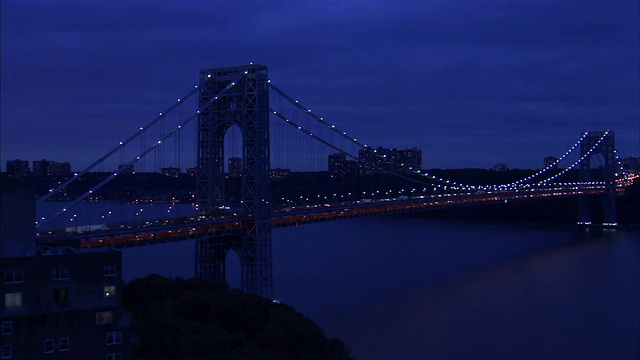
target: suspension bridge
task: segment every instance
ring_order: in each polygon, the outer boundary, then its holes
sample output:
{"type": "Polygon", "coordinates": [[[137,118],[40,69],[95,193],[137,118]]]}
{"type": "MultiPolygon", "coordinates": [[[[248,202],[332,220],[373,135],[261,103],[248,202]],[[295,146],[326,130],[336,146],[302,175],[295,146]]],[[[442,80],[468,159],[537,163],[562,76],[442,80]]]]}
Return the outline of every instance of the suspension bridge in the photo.
{"type": "Polygon", "coordinates": [[[252,64],[200,70],[199,83],[151,121],[143,125],[86,168],[53,188],[36,202],[41,204],[90,172],[103,167],[108,159],[121,155],[118,168],[54,214],[38,219],[36,225],[40,243],[87,247],[110,246],[129,246],[190,239],[196,240],[196,276],[222,284],[226,283],[225,262],[228,252],[234,250],[240,259],[242,290],[269,297],[272,290],[272,228],[364,216],[420,211],[438,208],[557,197],[579,197],[578,223],[590,224],[593,195],[603,196],[604,225],[616,226],[615,197],[629,182],[616,156],[614,132],[608,130],[585,132],[565,153],[543,169],[517,180],[500,184],[466,184],[429,173],[416,166],[388,164],[376,150],[322,117],[274,85],[269,78],[266,65],[252,64]],[[63,231],[44,231],[54,220],[69,213],[71,208],[99,192],[101,188],[122,174],[137,169],[143,171],[146,159],[155,155],[157,165],[173,145],[174,163],[179,170],[184,144],[183,135],[190,127],[195,129],[195,164],[197,216],[170,218],[136,224],[128,223],[79,234],[67,234],[63,231]],[[349,186],[331,189],[330,193],[300,194],[296,205],[284,198],[276,199],[272,191],[275,169],[306,171],[326,170],[328,156],[333,154],[349,160],[358,174],[349,186]],[[236,198],[231,199],[227,184],[232,173],[230,157],[236,158],[239,169],[233,170],[240,186],[236,198]],[[399,179],[403,187],[394,191],[372,173],[399,179]],[[596,157],[603,161],[595,179],[591,160],[596,157]],[[232,202],[238,210],[231,213],[220,211],[232,202]],[[194,104],[195,110],[184,112],[188,102],[194,104]],[[565,179],[576,173],[579,179],[565,179]]]}

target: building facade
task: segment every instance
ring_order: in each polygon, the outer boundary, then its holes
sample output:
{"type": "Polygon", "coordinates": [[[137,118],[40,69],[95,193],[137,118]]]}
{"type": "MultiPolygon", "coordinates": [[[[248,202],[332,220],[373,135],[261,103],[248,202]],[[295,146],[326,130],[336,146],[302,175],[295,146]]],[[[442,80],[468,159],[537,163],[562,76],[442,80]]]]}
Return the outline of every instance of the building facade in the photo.
{"type": "Polygon", "coordinates": [[[358,161],[352,160],[347,160],[346,154],[340,153],[329,155],[328,160],[328,170],[330,177],[335,178],[349,176],[355,176],[360,174],[360,165],[358,161]]]}
{"type": "Polygon", "coordinates": [[[636,173],[640,173],[640,158],[639,158],[631,156],[624,158],[620,159],[620,161],[624,169],[631,172],[636,173]]]}
{"type": "Polygon", "coordinates": [[[181,173],[180,168],[172,167],[164,167],[166,168],[161,168],[161,172],[164,176],[168,177],[172,177],[175,178],[179,177],[181,173]]]}
{"type": "Polygon", "coordinates": [[[120,252],[113,249],[81,250],[64,247],[58,248],[37,247],[35,236],[35,205],[33,187],[28,179],[9,179],[0,183],[0,277],[0,359],[93,359],[108,360],[129,359],[128,340],[129,319],[121,308],[121,293],[123,284],[120,252]]]}
{"type": "Polygon", "coordinates": [[[270,170],[270,179],[276,181],[282,180],[288,177],[290,173],[290,169],[275,168],[270,170]]]}
{"type": "Polygon", "coordinates": [[[26,177],[30,175],[29,161],[23,160],[15,159],[17,160],[7,161],[6,164],[6,169],[8,177],[26,177]]]}
{"type": "Polygon", "coordinates": [[[43,159],[38,161],[33,161],[33,173],[34,177],[66,177],[71,175],[71,166],[69,162],[57,162],[43,159]]]}
{"type": "Polygon", "coordinates": [[[407,169],[415,171],[422,169],[422,150],[415,147],[404,149],[391,149],[380,147],[375,149],[369,148],[361,149],[358,154],[361,167],[362,174],[369,174],[378,173],[386,171],[394,171],[400,169],[407,169]]]}
{"type": "Polygon", "coordinates": [[[492,169],[493,171],[500,172],[508,171],[509,169],[509,168],[506,164],[502,163],[498,163],[500,164],[495,164],[492,169]]]}
{"type": "Polygon", "coordinates": [[[2,359],[127,359],[128,349],[124,339],[128,338],[129,320],[121,311],[121,290],[123,285],[120,252],[112,249],[102,249],[98,251],[76,250],[68,248],[44,251],[35,256],[2,258],[0,269],[2,276],[1,343],[2,359]]]}

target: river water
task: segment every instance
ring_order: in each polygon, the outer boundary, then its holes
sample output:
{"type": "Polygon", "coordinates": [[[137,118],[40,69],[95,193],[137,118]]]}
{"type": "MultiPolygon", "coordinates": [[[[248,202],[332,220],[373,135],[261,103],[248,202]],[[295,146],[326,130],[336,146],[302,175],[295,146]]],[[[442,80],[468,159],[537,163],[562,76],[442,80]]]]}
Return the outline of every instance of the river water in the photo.
{"type": "MultiPolygon", "coordinates": [[[[329,336],[342,338],[351,348],[356,359],[640,359],[640,233],[627,230],[587,230],[572,226],[475,223],[471,221],[440,220],[405,215],[362,218],[276,229],[273,233],[274,296],[303,313],[321,326],[329,336]]],[[[194,270],[194,241],[123,249],[123,271],[126,281],[153,273],[174,277],[192,277],[194,270]]],[[[233,253],[228,260],[230,285],[239,285],[239,261],[233,253]]]]}

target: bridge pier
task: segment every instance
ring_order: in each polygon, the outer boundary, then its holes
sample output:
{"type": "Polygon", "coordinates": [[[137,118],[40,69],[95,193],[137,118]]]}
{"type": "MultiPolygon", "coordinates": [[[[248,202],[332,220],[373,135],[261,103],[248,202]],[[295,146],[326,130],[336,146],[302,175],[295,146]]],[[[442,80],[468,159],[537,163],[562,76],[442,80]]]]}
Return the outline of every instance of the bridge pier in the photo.
{"type": "Polygon", "coordinates": [[[227,285],[226,272],[226,258],[230,250],[237,246],[238,238],[234,235],[222,237],[209,237],[201,238],[196,240],[196,247],[195,276],[204,279],[211,281],[216,284],[221,285],[227,285]]]}
{"type": "Polygon", "coordinates": [[[211,281],[219,285],[228,285],[226,273],[226,258],[231,250],[235,251],[239,257],[241,269],[241,283],[244,291],[256,293],[261,289],[271,286],[272,270],[272,261],[271,246],[262,246],[254,241],[243,240],[242,234],[224,236],[204,237],[196,240],[196,250],[195,273],[197,277],[211,281]]]}
{"type": "MultiPolygon", "coordinates": [[[[251,64],[242,66],[200,70],[198,134],[198,160],[197,199],[201,215],[215,215],[221,205],[225,205],[224,182],[224,135],[232,125],[237,125],[242,134],[241,211],[242,227],[237,248],[242,268],[242,289],[246,292],[252,292],[270,298],[272,289],[271,224],[271,188],[269,175],[270,163],[268,74],[266,66],[251,64]]],[[[229,249],[215,240],[198,241],[196,253],[196,276],[214,280],[225,284],[224,259],[229,249]]]]}
{"type": "MultiPolygon", "coordinates": [[[[579,182],[587,182],[591,181],[591,157],[598,154],[604,156],[604,174],[605,192],[603,196],[603,207],[604,212],[603,225],[617,225],[616,202],[616,184],[617,160],[615,150],[615,139],[613,131],[606,131],[604,132],[590,132],[587,136],[581,143],[581,150],[580,154],[583,159],[580,163],[579,178],[579,182]]],[[[592,224],[591,214],[593,195],[581,195],[578,201],[578,224],[592,224]]]]}

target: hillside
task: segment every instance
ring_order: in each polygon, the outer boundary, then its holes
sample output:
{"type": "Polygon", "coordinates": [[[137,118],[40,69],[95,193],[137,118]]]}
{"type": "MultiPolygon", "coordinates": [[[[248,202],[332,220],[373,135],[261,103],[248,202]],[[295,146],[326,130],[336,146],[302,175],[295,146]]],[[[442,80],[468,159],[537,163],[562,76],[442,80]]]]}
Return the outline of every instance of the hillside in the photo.
{"type": "Polygon", "coordinates": [[[200,279],[170,279],[157,275],[150,275],[145,278],[132,281],[124,288],[123,306],[133,314],[132,332],[140,339],[132,352],[141,359],[168,360],[191,359],[351,359],[348,347],[340,339],[328,339],[317,325],[288,305],[280,304],[253,294],[246,294],[238,290],[217,286],[200,279]]]}

